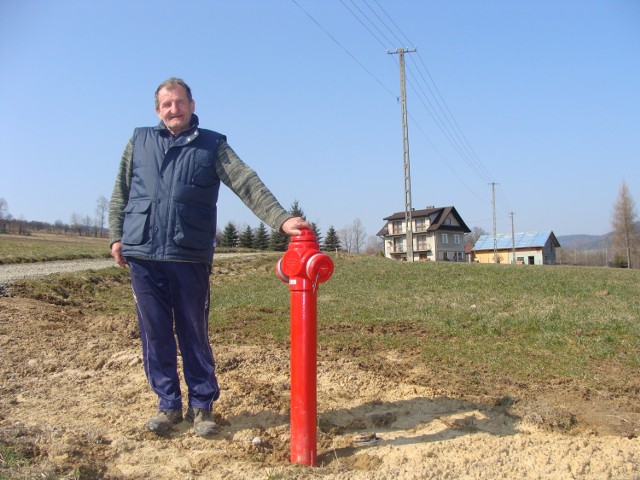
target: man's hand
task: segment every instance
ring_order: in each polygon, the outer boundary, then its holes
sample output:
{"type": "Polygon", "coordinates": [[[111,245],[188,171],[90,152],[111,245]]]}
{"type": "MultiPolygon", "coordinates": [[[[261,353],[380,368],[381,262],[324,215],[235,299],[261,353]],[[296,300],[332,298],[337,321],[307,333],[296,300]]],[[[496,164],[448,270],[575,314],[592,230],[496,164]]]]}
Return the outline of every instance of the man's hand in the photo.
{"type": "Polygon", "coordinates": [[[283,223],[281,228],[284,233],[290,236],[302,234],[301,229],[311,229],[311,225],[301,217],[294,217],[290,218],[283,223]]]}
{"type": "Polygon", "coordinates": [[[124,258],[122,255],[122,243],[119,241],[112,243],[111,250],[111,255],[121,267],[126,267],[126,263],[124,258]]]}

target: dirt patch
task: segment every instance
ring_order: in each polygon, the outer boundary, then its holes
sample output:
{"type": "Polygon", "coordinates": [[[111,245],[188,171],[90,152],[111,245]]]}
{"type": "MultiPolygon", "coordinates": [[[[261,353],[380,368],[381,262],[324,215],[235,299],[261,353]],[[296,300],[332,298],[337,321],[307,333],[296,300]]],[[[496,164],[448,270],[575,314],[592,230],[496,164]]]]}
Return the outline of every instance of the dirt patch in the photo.
{"type": "Polygon", "coordinates": [[[0,298],[0,444],[30,460],[17,466],[0,457],[0,478],[146,479],[283,478],[385,479],[398,478],[599,478],[640,479],[640,404],[637,378],[620,378],[613,363],[602,366],[603,384],[611,385],[607,391],[593,391],[576,381],[560,381],[547,384],[523,384],[459,370],[435,371],[396,352],[380,352],[375,363],[362,364],[321,350],[318,368],[318,407],[319,411],[318,468],[289,465],[289,351],[272,347],[222,345],[212,337],[223,395],[215,407],[220,433],[210,440],[196,437],[185,421],[166,437],[157,437],[142,428],[155,408],[155,398],[144,378],[134,313],[114,318],[88,315],[72,307],[23,298],[0,298]]]}

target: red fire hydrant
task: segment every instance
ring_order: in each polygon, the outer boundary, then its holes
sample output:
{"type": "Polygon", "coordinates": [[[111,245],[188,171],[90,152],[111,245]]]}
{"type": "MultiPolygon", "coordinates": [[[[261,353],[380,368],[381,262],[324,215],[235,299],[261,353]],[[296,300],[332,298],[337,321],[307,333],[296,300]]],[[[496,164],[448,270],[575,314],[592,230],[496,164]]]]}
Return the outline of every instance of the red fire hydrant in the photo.
{"type": "Polygon", "coordinates": [[[297,463],[315,467],[317,455],[316,420],[317,411],[316,388],[317,362],[317,289],[319,284],[328,280],[333,273],[334,265],[330,257],[320,252],[316,237],[311,230],[304,229],[301,235],[293,236],[290,241],[288,250],[276,265],[276,273],[281,280],[288,283],[291,294],[290,303],[291,353],[290,363],[291,377],[290,416],[290,463],[297,463]]]}

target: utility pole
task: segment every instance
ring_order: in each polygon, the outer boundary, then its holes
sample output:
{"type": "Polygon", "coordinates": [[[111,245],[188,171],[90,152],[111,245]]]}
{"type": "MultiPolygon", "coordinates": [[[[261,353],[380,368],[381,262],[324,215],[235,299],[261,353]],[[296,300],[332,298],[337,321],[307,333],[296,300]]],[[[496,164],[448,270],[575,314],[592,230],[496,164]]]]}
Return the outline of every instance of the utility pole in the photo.
{"type": "Polygon", "coordinates": [[[399,54],[400,74],[401,100],[403,143],[404,183],[405,207],[405,219],[406,241],[407,245],[406,252],[408,262],[414,262],[413,249],[412,205],[411,194],[410,162],[406,98],[406,92],[405,69],[404,54],[416,52],[416,49],[400,48],[392,52],[387,50],[388,54],[399,54]]]}
{"type": "Polygon", "coordinates": [[[492,199],[493,221],[493,241],[494,259],[494,263],[498,263],[497,244],[496,220],[495,192],[495,186],[498,184],[495,182],[489,183],[492,187],[492,199]]]}
{"type": "Polygon", "coordinates": [[[516,265],[516,252],[515,239],[514,218],[514,212],[510,212],[511,221],[512,233],[512,264],[516,265]]]}

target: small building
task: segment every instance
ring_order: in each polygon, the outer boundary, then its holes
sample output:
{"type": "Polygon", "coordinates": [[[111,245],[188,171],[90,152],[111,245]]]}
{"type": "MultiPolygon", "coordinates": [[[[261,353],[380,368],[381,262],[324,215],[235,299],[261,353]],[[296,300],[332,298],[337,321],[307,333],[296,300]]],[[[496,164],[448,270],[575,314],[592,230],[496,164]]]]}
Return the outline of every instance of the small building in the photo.
{"type": "Polygon", "coordinates": [[[517,233],[513,236],[509,234],[497,234],[494,242],[493,235],[481,235],[474,245],[472,251],[474,261],[481,263],[511,263],[533,265],[556,265],[556,249],[561,247],[555,235],[552,231],[517,233]]]}
{"type": "MultiPolygon", "coordinates": [[[[413,259],[424,261],[454,261],[461,262],[465,261],[465,241],[464,236],[471,231],[453,206],[435,208],[431,206],[420,210],[412,210],[412,230],[413,259]]],[[[407,242],[405,212],[401,211],[384,218],[387,224],[376,234],[383,239],[383,249],[385,257],[400,260],[407,260],[407,242]]]]}

